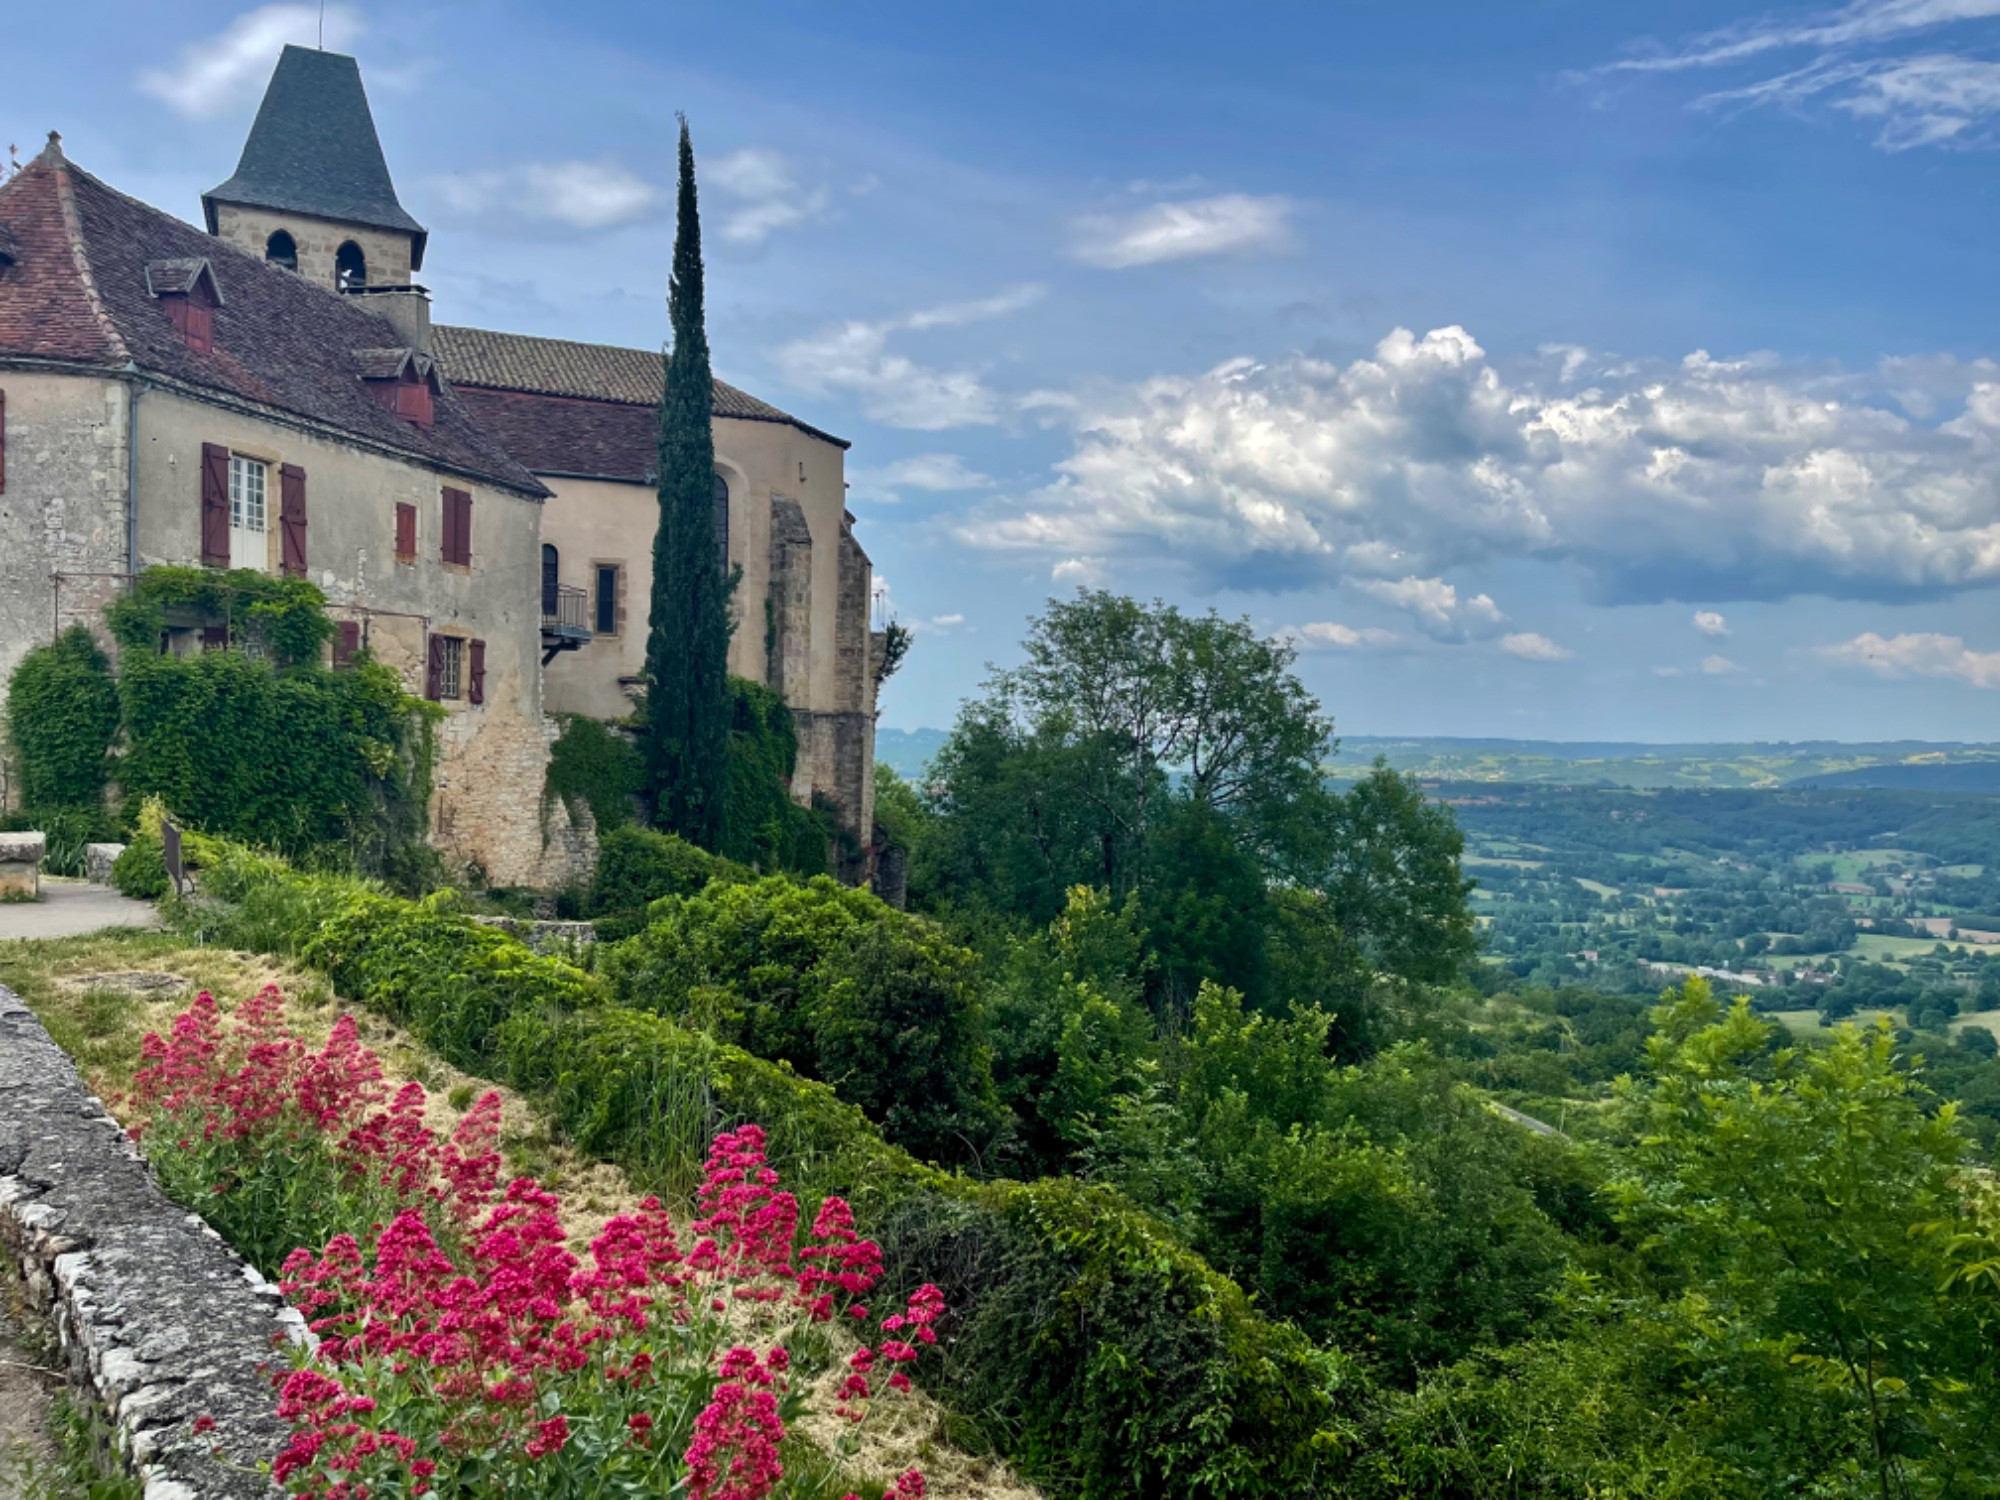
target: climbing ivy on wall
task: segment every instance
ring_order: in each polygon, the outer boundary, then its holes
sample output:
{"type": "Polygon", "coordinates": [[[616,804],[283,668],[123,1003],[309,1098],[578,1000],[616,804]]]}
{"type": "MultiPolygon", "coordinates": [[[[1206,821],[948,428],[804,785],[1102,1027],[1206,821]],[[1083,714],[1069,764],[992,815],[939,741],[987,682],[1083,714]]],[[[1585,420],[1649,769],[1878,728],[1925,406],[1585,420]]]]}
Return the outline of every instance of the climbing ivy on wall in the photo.
{"type": "Polygon", "coordinates": [[[106,613],[123,652],[117,694],[127,743],[120,776],[128,799],[151,795],[192,826],[297,855],[343,851],[361,869],[420,884],[438,709],[405,692],[398,675],[363,652],[337,671],[321,665],[320,650],[335,630],[319,590],[304,580],[162,568],[151,570],[106,613]],[[163,652],[164,634],[170,623],[219,621],[231,648],[181,657],[163,652]]]}
{"type": "Polygon", "coordinates": [[[581,801],[589,806],[599,832],[604,834],[633,820],[633,801],[646,790],[646,771],[640,749],[628,738],[600,721],[579,715],[564,716],[562,732],[553,745],[545,783],[545,800],[559,798],[570,807],[581,801]]]}
{"type": "Polygon", "coordinates": [[[790,710],[776,691],[746,679],[729,678],[732,707],[728,748],[727,801],[721,855],[767,872],[783,871],[805,875],[826,873],[828,828],[821,815],[792,801],[789,788],[797,754],[797,739],[790,710]]]}
{"type": "Polygon", "coordinates": [[[50,644],[30,651],[18,664],[9,682],[8,710],[24,809],[96,808],[102,805],[110,768],[109,752],[119,724],[118,694],[108,659],[84,625],[73,625],[50,644]]]}

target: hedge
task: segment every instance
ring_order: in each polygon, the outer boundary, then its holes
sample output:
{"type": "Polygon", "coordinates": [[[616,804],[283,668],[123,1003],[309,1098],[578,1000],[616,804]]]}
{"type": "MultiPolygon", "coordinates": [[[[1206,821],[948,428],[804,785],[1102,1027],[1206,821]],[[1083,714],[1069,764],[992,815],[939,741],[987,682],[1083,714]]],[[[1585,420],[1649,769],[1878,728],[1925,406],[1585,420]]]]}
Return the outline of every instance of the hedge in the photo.
{"type": "Polygon", "coordinates": [[[110,749],[119,727],[119,699],[109,660],[89,631],[81,624],[71,626],[51,643],[26,652],[10,678],[7,701],[14,749],[19,769],[21,805],[39,809],[101,809],[110,772],[110,749]]]}
{"type": "Polygon", "coordinates": [[[600,979],[456,912],[448,897],[403,901],[346,877],[293,875],[279,860],[230,848],[204,872],[210,901],[181,908],[178,919],[210,939],[286,953],[327,974],[340,994],[395,1019],[454,1064],[537,1096],[580,1148],[623,1167],[640,1186],[684,1198],[715,1130],[753,1119],[769,1131],[773,1162],[804,1201],[837,1191],[884,1245],[899,1283],[937,1282],[953,1308],[937,1390],[960,1419],[1051,1494],[1097,1500],[1309,1494],[1341,1446],[1332,1406],[1338,1363],[1289,1325],[1262,1319],[1239,1288],[1117,1193],[1064,1180],[982,1183],[926,1165],[884,1141],[860,1110],[787,1068],[660,1018],[608,1004],[600,979]]]}

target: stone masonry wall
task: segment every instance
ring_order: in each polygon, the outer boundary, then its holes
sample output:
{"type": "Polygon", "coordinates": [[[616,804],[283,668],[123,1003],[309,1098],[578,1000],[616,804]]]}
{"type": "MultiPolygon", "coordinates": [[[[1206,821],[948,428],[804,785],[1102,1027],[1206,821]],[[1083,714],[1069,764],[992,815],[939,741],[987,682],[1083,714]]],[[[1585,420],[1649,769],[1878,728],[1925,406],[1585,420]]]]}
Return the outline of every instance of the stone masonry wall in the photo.
{"type": "Polygon", "coordinates": [[[20,1264],[33,1301],[55,1321],[72,1387],[92,1400],[109,1420],[120,1459],[143,1479],[145,1500],[246,1500],[278,1494],[257,1466],[273,1459],[287,1438],[269,1373],[288,1362],[283,1344],[309,1338],[300,1316],[200,1220],[165,1198],[139,1153],[18,996],[0,986],[0,1249],[20,1264]],[[205,1415],[215,1429],[198,1437],[192,1424],[205,1415]]]}

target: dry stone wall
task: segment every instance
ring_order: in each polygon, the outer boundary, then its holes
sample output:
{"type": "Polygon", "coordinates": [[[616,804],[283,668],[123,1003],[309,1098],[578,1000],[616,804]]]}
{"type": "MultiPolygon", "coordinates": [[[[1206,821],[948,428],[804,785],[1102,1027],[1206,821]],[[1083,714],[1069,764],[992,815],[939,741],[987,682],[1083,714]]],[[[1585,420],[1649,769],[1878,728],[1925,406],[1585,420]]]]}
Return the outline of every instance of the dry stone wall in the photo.
{"type": "Polygon", "coordinates": [[[165,1198],[136,1148],[18,996],[0,986],[0,1249],[19,1263],[33,1301],[55,1324],[72,1386],[96,1404],[108,1421],[119,1458],[143,1479],[145,1500],[247,1500],[279,1494],[263,1470],[287,1440],[287,1426],[277,1418],[271,1372],[287,1365],[286,1344],[308,1338],[302,1319],[201,1220],[165,1198]],[[213,1419],[213,1431],[194,1432],[200,1417],[213,1419]]]}

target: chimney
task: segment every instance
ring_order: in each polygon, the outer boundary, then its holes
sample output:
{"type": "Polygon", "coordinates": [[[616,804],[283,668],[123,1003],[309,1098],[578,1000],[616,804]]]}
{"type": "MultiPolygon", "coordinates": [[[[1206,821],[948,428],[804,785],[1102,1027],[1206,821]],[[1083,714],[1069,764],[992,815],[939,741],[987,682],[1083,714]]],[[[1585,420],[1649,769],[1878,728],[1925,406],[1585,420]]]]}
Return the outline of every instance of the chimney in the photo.
{"type": "Polygon", "coordinates": [[[413,283],[406,285],[382,285],[351,289],[347,294],[364,300],[362,305],[385,320],[397,331],[399,346],[411,348],[429,356],[432,352],[432,330],[428,289],[413,283]]]}

